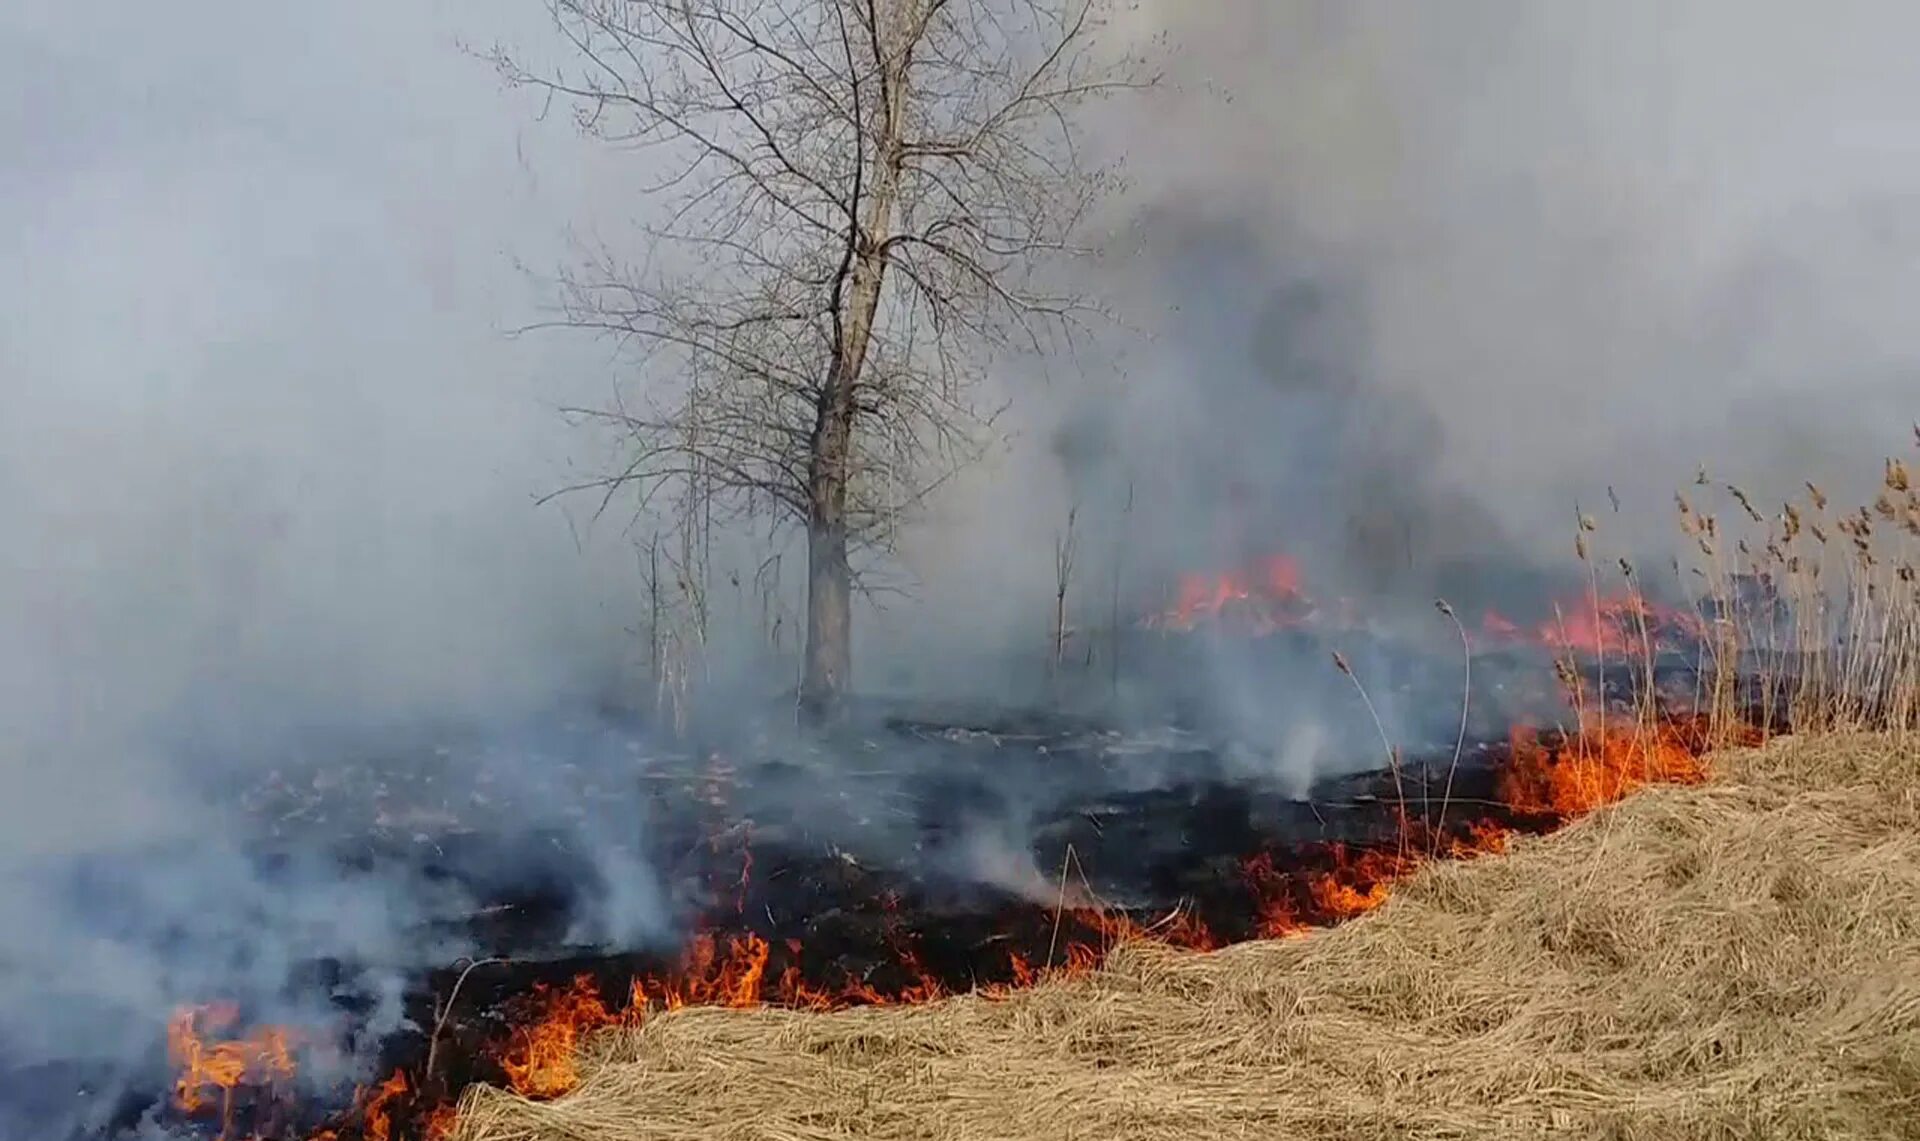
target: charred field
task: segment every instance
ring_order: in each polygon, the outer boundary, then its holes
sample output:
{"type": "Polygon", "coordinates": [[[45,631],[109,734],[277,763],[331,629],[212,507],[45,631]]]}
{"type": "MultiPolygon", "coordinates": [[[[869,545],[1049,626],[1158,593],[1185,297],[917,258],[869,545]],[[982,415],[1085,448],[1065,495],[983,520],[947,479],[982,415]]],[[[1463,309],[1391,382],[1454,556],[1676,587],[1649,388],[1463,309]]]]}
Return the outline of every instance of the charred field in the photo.
{"type": "Polygon", "coordinates": [[[1497,858],[1429,863],[1398,883],[1378,912],[1305,937],[1253,941],[1198,955],[1140,939],[1117,947],[1096,970],[1000,996],[816,1015],[804,1011],[685,1009],[582,1041],[578,1088],[550,1101],[476,1085],[459,1108],[460,1141],[660,1141],[730,1135],[886,1139],[1112,1136],[1168,1141],[1207,1135],[1377,1139],[1413,1137],[1911,1138],[1920,1016],[1915,882],[1919,874],[1913,743],[1883,733],[1788,739],[1714,753],[1709,781],[1651,788],[1540,838],[1518,838],[1497,858]]]}
{"type": "Polygon", "coordinates": [[[0,192],[14,286],[0,310],[0,767],[0,1141],[1053,1141],[1057,1138],[1901,1138],[1920,1115],[1920,452],[1912,282],[1920,256],[1919,80],[1885,14],[1788,5],[1401,5],[1295,0],[585,0],[239,5],[7,5],[0,44],[22,80],[0,192]]]}
{"type": "MultiPolygon", "coordinates": [[[[1308,784],[1270,754],[1180,723],[1118,725],[1090,713],[867,707],[827,738],[732,727],[700,745],[661,750],[645,726],[598,714],[555,720],[506,739],[429,741],[357,754],[317,753],[245,785],[208,789],[232,827],[227,849],[267,891],[379,899],[406,924],[376,947],[331,931],[324,913],[271,972],[243,972],[278,985],[180,1003],[169,1025],[125,1027],[146,1044],[135,1061],[82,1059],[4,1072],[5,1099],[33,1135],[91,1141],[150,1136],[286,1141],[424,1138],[447,1134],[460,1092],[477,1083],[549,1098],[576,1084],[574,1052],[583,1035],[681,1005],[839,1007],[915,1003],[967,992],[993,994],[1097,966],[1113,946],[1142,939],[1200,950],[1332,924],[1377,908],[1392,881],[1432,858],[1500,850],[1510,835],[1545,832],[1648,781],[1696,779],[1705,727],[1687,718],[1701,690],[1697,672],[1677,650],[1652,663],[1653,703],[1631,671],[1587,665],[1579,683],[1617,710],[1663,708],[1657,722],[1621,716],[1615,733],[1513,730],[1541,717],[1553,655],[1524,648],[1475,658],[1490,700],[1455,738],[1412,753],[1366,748],[1364,734],[1308,784]]],[[[142,852],[70,870],[93,899],[195,874],[197,855],[173,872],[168,852],[142,852]]],[[[134,934],[186,955],[202,937],[184,925],[134,934]]],[[[1409,664],[1397,674],[1401,688],[1458,684],[1447,670],[1409,664]]],[[[1331,663],[1323,703],[1356,691],[1331,663]]],[[[230,945],[204,954],[253,955],[230,945]]]]}

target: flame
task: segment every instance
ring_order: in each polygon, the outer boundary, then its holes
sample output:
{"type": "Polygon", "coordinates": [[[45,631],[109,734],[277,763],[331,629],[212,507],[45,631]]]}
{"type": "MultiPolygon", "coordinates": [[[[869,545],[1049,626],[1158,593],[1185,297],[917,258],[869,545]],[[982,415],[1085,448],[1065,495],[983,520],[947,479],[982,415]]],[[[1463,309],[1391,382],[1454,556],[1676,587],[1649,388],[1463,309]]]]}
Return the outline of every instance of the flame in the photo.
{"type": "Polygon", "coordinates": [[[1590,593],[1586,598],[1560,601],[1553,606],[1553,617],[1526,629],[1493,609],[1483,613],[1479,629],[1484,639],[1497,644],[1532,644],[1553,650],[1590,656],[1615,655],[1635,656],[1679,645],[1696,644],[1706,636],[1706,624],[1700,616],[1680,609],[1655,603],[1637,592],[1606,596],[1590,593]]]}
{"type": "Polygon", "coordinates": [[[607,1008],[591,975],[580,975],[567,987],[556,988],[537,983],[531,1000],[538,1013],[513,1031],[510,1044],[497,1060],[515,1092],[535,1098],[552,1098],[569,1091],[578,1084],[577,1057],[579,1043],[587,1033],[616,1025],[618,1020],[607,1008]]]}
{"type": "MultiPolygon", "coordinates": [[[[1179,576],[1173,604],[1143,621],[1150,628],[1187,631],[1208,623],[1225,624],[1255,635],[1310,626],[1338,629],[1359,625],[1361,618],[1352,600],[1341,597],[1325,607],[1306,591],[1298,562],[1285,554],[1274,554],[1244,568],[1220,572],[1188,572],[1179,576]]],[[[1482,641],[1495,645],[1528,645],[1585,656],[1630,655],[1699,643],[1706,637],[1706,622],[1698,614],[1653,602],[1637,590],[1608,596],[1590,590],[1586,596],[1559,600],[1550,609],[1551,617],[1525,625],[1491,608],[1482,613],[1477,631],[1482,641]]]]}
{"type": "Polygon", "coordinates": [[[222,1002],[179,1009],[170,1020],[167,1031],[168,1056],[176,1071],[174,1103],[183,1113],[196,1114],[211,1106],[210,1098],[218,1097],[224,1118],[230,1110],[233,1092],[242,1085],[269,1085],[291,1079],[296,1071],[292,1055],[293,1033],[287,1027],[269,1026],[256,1029],[245,1037],[209,1040],[209,1036],[228,1031],[241,1020],[238,1004],[222,1002]]]}
{"type": "Polygon", "coordinates": [[[1544,744],[1537,730],[1517,726],[1510,734],[1511,761],[1501,773],[1499,787],[1502,799],[1516,810],[1567,819],[1620,800],[1651,783],[1697,784],[1706,778],[1707,771],[1691,727],[1677,723],[1655,724],[1599,725],[1552,749],[1544,744]]]}
{"type": "MultiPolygon", "coordinates": [[[[804,977],[799,939],[773,943],[756,933],[694,935],[672,971],[633,978],[617,1004],[608,1003],[595,976],[583,974],[562,985],[541,984],[507,1011],[516,1020],[492,1059],[515,1093],[540,1100],[559,1097],[580,1085],[580,1047],[589,1036],[608,1029],[638,1027],[655,1011],[702,1005],[746,1008],[769,1004],[816,1010],[932,1001],[949,993],[903,936],[892,948],[898,975],[885,986],[854,978],[823,986],[804,977]]],[[[1514,831],[1498,818],[1467,819],[1436,829],[1408,817],[1402,806],[1398,843],[1374,848],[1331,844],[1253,854],[1239,868],[1252,905],[1251,934],[1277,939],[1370,913],[1390,900],[1393,884],[1432,859],[1503,851],[1514,831]]],[[[1685,722],[1617,724],[1598,721],[1567,737],[1514,728],[1497,788],[1519,820],[1558,822],[1612,802],[1652,782],[1697,782],[1706,776],[1699,727],[1685,722]]],[[[232,1096],[237,1088],[285,1086],[293,1076],[297,1035],[282,1027],[259,1028],[242,1037],[219,1037],[239,1024],[239,1009],[230,1003],[183,1008],[169,1024],[169,1048],[178,1074],[174,1099],[181,1111],[204,1120],[218,1102],[221,1141],[231,1141],[232,1096]]],[[[1205,951],[1225,942],[1186,909],[1152,923],[1073,897],[1052,916],[1054,938],[1042,960],[1009,943],[998,982],[976,988],[986,997],[1098,969],[1113,946],[1138,939],[1205,951]]],[[[400,1071],[357,1094],[345,1119],[307,1141],[396,1141],[413,1136],[445,1141],[458,1121],[454,1103],[427,1104],[407,1072],[400,1071]]]]}
{"type": "Polygon", "coordinates": [[[409,1084],[405,1072],[395,1071],[386,1081],[373,1088],[367,1096],[361,1112],[367,1141],[393,1141],[393,1111],[388,1107],[396,1098],[404,1098],[409,1093],[409,1084]]]}
{"type": "Polygon", "coordinates": [[[1310,615],[1313,606],[1302,590],[1302,579],[1297,562],[1288,556],[1276,554],[1266,557],[1250,568],[1220,574],[1188,573],[1180,576],[1175,602],[1167,611],[1148,620],[1149,625],[1188,630],[1207,620],[1217,620],[1228,614],[1244,617],[1245,624],[1263,633],[1300,624],[1310,615]]]}
{"type": "Polygon", "coordinates": [[[1386,902],[1390,881],[1411,871],[1418,858],[1389,851],[1366,851],[1352,858],[1344,846],[1334,845],[1338,870],[1314,877],[1309,886],[1310,895],[1321,913],[1335,922],[1356,917],[1376,909],[1386,902]]]}
{"type": "MultiPolygon", "coordinates": [[[[1411,872],[1422,861],[1423,853],[1417,846],[1403,844],[1397,848],[1354,850],[1343,844],[1327,844],[1321,854],[1331,866],[1324,869],[1301,871],[1283,870],[1276,865],[1274,854],[1263,852],[1244,862],[1240,871],[1258,899],[1257,935],[1262,938],[1283,938],[1360,916],[1376,909],[1387,901],[1391,882],[1411,872]]],[[[1456,846],[1446,849],[1447,855],[1466,856],[1482,849],[1456,846]]],[[[1489,833],[1490,843],[1504,843],[1504,831],[1489,833]]],[[[1412,837],[1418,830],[1409,824],[1405,835],[1412,837]]]]}
{"type": "Polygon", "coordinates": [[[426,1116],[425,1141],[444,1141],[451,1137],[458,1122],[458,1112],[456,1104],[446,1103],[433,1108],[426,1116]]]}

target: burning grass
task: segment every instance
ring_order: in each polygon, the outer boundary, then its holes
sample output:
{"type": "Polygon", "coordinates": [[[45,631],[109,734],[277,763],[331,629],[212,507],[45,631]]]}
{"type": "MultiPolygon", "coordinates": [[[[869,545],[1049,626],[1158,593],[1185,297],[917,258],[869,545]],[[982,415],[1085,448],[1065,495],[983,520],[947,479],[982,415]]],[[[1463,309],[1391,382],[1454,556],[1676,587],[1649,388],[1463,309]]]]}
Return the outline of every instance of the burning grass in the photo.
{"type": "MultiPolygon", "coordinates": [[[[1702,780],[1700,724],[1678,719],[1661,725],[1597,723],[1579,736],[1518,731],[1498,756],[1482,801],[1450,806],[1444,798],[1378,805],[1384,830],[1368,845],[1323,841],[1260,850],[1216,870],[1228,880],[1210,888],[1220,897],[1163,915],[1110,910],[1064,867],[1055,906],[1024,905],[979,916],[963,961],[953,962],[949,923],[882,892],[884,958],[852,975],[807,950],[806,942],[733,925],[761,909],[747,907],[751,857],[717,896],[723,903],[673,966],[607,960],[570,979],[555,974],[479,1003],[482,1028],[494,1012],[508,1033],[463,1037],[459,1074],[435,1063],[452,1000],[439,1004],[423,1065],[417,1056],[381,1083],[361,1089],[328,1128],[314,1132],[293,1123],[313,1119],[298,1095],[291,1046],[306,1046],[282,1027],[257,1027],[237,1038],[239,1012],[229,1006],[190,1008],[176,1018],[168,1044],[179,1075],[172,1103],[178,1117],[221,1139],[296,1136],[331,1141],[445,1136],[458,1118],[447,1098],[468,1081],[496,1082],[522,1096],[545,1101],[570,1094],[589,1081],[591,1041],[610,1032],[642,1030],[660,1017],[686,1008],[781,1008],[818,1014],[854,1007],[913,1007],[965,992],[977,998],[1004,998],[1021,988],[1101,973],[1109,952],[1131,955],[1142,943],[1200,953],[1244,938],[1281,938],[1367,914],[1386,904],[1395,884],[1432,860],[1502,851],[1515,834],[1554,826],[1652,782],[1702,780]]],[[[456,997],[470,972],[488,964],[475,963],[452,984],[456,997]]]]}
{"type": "MultiPolygon", "coordinates": [[[[1578,824],[1538,840],[1489,819],[1458,821],[1427,831],[1428,788],[1397,849],[1330,850],[1330,867],[1280,869],[1257,855],[1241,868],[1256,898],[1255,941],[1229,946],[1189,918],[1151,929],[1061,898],[1074,930],[1060,958],[1011,959],[1011,982],[952,997],[932,979],[906,990],[815,989],[758,936],[697,940],[680,976],[644,979],[610,1003],[586,983],[541,991],[496,1062],[512,1090],[472,1084],[455,1111],[427,1093],[407,1116],[452,1141],[663,1141],[715,1137],[787,1139],[1255,1135],[1361,1138],[1574,1135],[1625,1137],[1920,1137],[1920,718],[1920,489],[1893,459],[1873,505],[1840,512],[1816,486],[1769,520],[1740,488],[1701,477],[1678,507],[1696,565],[1676,564],[1687,606],[1655,603],[1628,559],[1603,572],[1598,524],[1580,514],[1575,549],[1588,574],[1586,595],[1525,626],[1490,612],[1466,625],[1442,602],[1469,651],[1518,643],[1551,649],[1576,731],[1568,742],[1517,731],[1500,778],[1503,811],[1578,824]],[[1799,737],[1720,753],[1710,782],[1702,748],[1747,742],[1754,725],[1792,725],[1799,737]],[[1662,692],[1656,662],[1696,657],[1692,695],[1662,692]],[[1458,863],[1430,857],[1492,852],[1505,858],[1458,863]],[[1708,498],[1737,507],[1735,535],[1708,498]]],[[[1145,624],[1171,630],[1230,620],[1259,633],[1343,619],[1309,600],[1291,561],[1276,556],[1254,572],[1183,580],[1175,604],[1145,624]]],[[[211,1007],[176,1024],[177,1107],[198,1121],[229,1120],[234,1088],[284,1078],[287,1043],[273,1036],[206,1042],[192,1036],[232,1020],[211,1007]]],[[[404,1071],[358,1098],[346,1137],[402,1137],[390,1108],[409,1094],[404,1071]]],[[[1387,745],[1398,795],[1399,753],[1387,745]]]]}
{"type": "Polygon", "coordinates": [[[1195,954],[1141,941],[1118,947],[1098,970],[1008,995],[833,1012],[684,1008],[585,1042],[577,1090],[548,1103],[476,1086],[462,1101],[456,1141],[663,1141],[692,1138],[981,1138],[1244,1135],[1370,1138],[1569,1135],[1632,1137],[1910,1137],[1920,1106],[1920,744],[1840,735],[1724,755],[1716,782],[1651,790],[1545,838],[1516,840],[1503,858],[1426,865],[1372,915],[1332,930],[1195,954]]]}

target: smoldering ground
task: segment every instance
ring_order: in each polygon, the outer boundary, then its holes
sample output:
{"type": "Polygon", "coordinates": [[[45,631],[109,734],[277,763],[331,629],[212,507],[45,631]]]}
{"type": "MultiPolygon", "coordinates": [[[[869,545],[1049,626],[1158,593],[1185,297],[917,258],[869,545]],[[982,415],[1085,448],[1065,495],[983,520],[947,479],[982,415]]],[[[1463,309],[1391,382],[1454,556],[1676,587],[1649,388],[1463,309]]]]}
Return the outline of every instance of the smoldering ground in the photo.
{"type": "MultiPolygon", "coordinates": [[[[447,11],[352,2],[276,12],[215,0],[143,15],[29,0],[0,15],[0,56],[17,89],[0,124],[10,162],[0,174],[5,415],[0,417],[0,704],[9,792],[0,811],[6,1051],[34,1056],[124,1040],[124,1017],[267,981],[318,929],[372,963],[453,950],[409,942],[421,903],[393,885],[345,888],[316,866],[290,882],[262,880],[224,840],[202,794],[211,773],[259,776],[286,755],[292,730],[515,719],[564,699],[629,685],[641,612],[631,535],[529,501],[610,455],[548,410],[597,400],[623,369],[604,344],[501,336],[534,315],[542,288],[514,264],[552,268],[577,252],[566,231],[624,242],[638,170],[502,93],[456,41],[545,43],[544,12],[504,0],[447,11]],[[71,877],[94,857],[154,847],[192,855],[111,885],[71,877]]],[[[1137,185],[1113,207],[1096,278],[1132,327],[1105,331],[1029,385],[1027,363],[1005,362],[1008,442],[943,494],[900,551],[917,595],[863,616],[858,657],[877,685],[906,660],[923,690],[983,690],[1044,648],[1056,536],[1078,505],[1076,622],[1151,605],[1172,575],[1279,548],[1303,560],[1309,587],[1425,609],[1434,595],[1524,596],[1564,565],[1574,506],[1626,505],[1607,525],[1623,550],[1663,551],[1665,496],[1701,464],[1770,498],[1809,478],[1837,484],[1904,437],[1915,398],[1911,276],[1920,145],[1903,12],[1888,4],[1631,3],[1578,9],[1520,4],[1169,3],[1141,4],[1136,31],[1171,34],[1170,85],[1101,143],[1129,154],[1137,185]]],[[[597,937],[630,939],[656,902],[640,887],[597,937]]],[[[1282,680],[1249,685],[1221,660],[1216,679],[1254,710],[1282,680]]],[[[541,773],[531,759],[519,780],[537,807],[541,773]]]]}

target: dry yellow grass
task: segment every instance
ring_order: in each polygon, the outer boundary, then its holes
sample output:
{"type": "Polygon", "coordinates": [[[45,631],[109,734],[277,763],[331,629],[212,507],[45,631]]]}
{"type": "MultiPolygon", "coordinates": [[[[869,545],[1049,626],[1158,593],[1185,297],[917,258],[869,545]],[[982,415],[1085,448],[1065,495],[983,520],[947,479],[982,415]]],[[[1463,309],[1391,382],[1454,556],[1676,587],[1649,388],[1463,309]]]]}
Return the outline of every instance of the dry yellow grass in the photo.
{"type": "Polygon", "coordinates": [[[968,996],[927,1006],[836,1013],[686,1009],[594,1042],[581,1089],[542,1105],[475,1088],[463,1102],[458,1141],[583,1141],[1171,1138],[1879,1138],[1920,1137],[1920,745],[1857,735],[1787,742],[1719,758],[1720,779],[1704,787],[1655,789],[1500,857],[1431,867],[1401,886],[1382,911],[1337,929],[1199,955],[1140,945],[1117,950],[1104,973],[1052,983],[999,1001],[968,996]]]}

